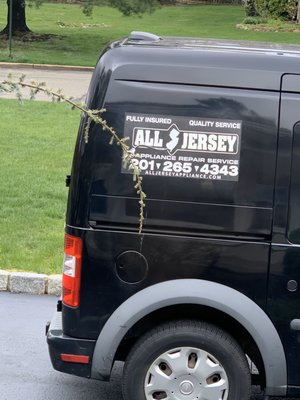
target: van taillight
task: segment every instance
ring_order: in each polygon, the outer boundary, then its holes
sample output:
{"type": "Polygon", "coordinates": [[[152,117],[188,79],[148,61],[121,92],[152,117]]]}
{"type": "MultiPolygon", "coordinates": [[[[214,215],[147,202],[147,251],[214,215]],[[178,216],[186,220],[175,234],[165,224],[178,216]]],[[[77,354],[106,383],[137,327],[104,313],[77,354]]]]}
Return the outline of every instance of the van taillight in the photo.
{"type": "Polygon", "coordinates": [[[73,236],[66,234],[65,237],[64,255],[63,274],[62,291],[64,304],[73,307],[78,307],[79,305],[80,290],[81,272],[82,246],[82,240],[78,237],[73,236]]]}

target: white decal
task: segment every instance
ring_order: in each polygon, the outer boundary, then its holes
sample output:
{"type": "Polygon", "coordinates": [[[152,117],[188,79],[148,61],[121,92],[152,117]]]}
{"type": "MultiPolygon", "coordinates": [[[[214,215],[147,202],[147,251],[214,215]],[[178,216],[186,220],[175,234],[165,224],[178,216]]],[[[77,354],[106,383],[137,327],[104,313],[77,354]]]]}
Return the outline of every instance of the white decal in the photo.
{"type": "MultiPolygon", "coordinates": [[[[134,114],[125,114],[124,136],[130,137],[131,146],[129,150],[134,156],[133,161],[141,171],[142,175],[203,179],[221,181],[238,181],[242,122],[229,120],[166,116],[134,114]]],[[[129,173],[126,169],[122,168],[122,173],[129,173]]]]}

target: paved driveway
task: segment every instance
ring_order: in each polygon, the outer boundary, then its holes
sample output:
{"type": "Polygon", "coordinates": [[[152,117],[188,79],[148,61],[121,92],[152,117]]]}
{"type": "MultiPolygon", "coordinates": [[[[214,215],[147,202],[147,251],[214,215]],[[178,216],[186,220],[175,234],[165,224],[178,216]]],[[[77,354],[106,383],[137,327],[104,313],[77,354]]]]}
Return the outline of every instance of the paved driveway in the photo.
{"type": "MultiPolygon", "coordinates": [[[[92,71],[79,70],[73,69],[58,69],[22,68],[2,67],[0,64],[0,81],[5,80],[10,72],[16,79],[24,74],[26,77],[26,81],[46,82],[47,87],[55,90],[62,89],[65,95],[74,97],[79,101],[84,101],[92,73],[92,71]]],[[[14,98],[15,94],[8,94],[0,93],[0,98],[14,98]]],[[[36,99],[45,100],[50,100],[46,95],[39,95],[36,99]]],[[[25,92],[25,96],[28,96],[29,91],[25,92]]]]}
{"type": "Polygon", "coordinates": [[[99,382],[60,373],[53,370],[49,357],[44,334],[46,321],[51,319],[57,299],[51,296],[39,296],[5,293],[0,293],[0,400],[7,400],[95,400],[121,400],[120,372],[122,368],[120,364],[115,368],[113,377],[110,383],[99,382]]]}

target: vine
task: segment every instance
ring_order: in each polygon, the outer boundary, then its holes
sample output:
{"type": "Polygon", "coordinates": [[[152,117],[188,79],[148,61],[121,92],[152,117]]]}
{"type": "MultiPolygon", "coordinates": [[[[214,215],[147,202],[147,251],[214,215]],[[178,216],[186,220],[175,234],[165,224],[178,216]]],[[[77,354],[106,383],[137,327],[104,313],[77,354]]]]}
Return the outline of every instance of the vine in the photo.
{"type": "Polygon", "coordinates": [[[85,104],[77,103],[73,98],[64,95],[61,90],[55,91],[46,87],[45,82],[36,82],[32,81],[29,83],[25,81],[25,75],[20,76],[15,82],[10,74],[6,79],[0,82],[0,92],[15,93],[16,97],[19,101],[23,101],[22,89],[26,88],[30,90],[30,98],[31,100],[35,99],[36,95],[40,93],[44,93],[51,98],[53,102],[64,102],[70,105],[72,109],[77,109],[88,118],[84,130],[84,136],[85,142],[88,142],[89,132],[92,121],[93,122],[101,126],[102,130],[106,131],[110,134],[111,138],[109,143],[118,145],[122,149],[124,167],[133,172],[134,187],[139,197],[139,227],[138,231],[140,235],[142,232],[144,220],[144,211],[146,195],[143,190],[142,183],[143,178],[140,173],[140,169],[133,162],[133,155],[129,150],[129,146],[125,143],[130,139],[126,137],[120,138],[115,129],[108,125],[107,121],[101,115],[107,110],[103,109],[90,110],[85,104]]]}

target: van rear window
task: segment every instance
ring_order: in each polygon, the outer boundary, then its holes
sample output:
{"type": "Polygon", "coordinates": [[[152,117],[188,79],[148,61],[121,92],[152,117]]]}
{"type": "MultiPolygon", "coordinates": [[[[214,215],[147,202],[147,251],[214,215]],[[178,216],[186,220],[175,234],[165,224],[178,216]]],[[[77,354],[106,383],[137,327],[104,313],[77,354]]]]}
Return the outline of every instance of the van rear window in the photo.
{"type": "MultiPolygon", "coordinates": [[[[277,138],[277,121],[279,94],[250,90],[150,82],[136,82],[119,80],[110,82],[104,107],[107,111],[105,117],[108,122],[121,136],[128,137],[128,144],[144,177],[143,188],[147,196],[147,216],[145,225],[173,230],[180,226],[186,231],[213,230],[224,230],[224,221],[229,221],[225,230],[234,234],[243,232],[252,235],[270,235],[271,229],[277,138]],[[223,214],[222,225],[217,216],[223,214]]],[[[90,221],[94,223],[130,226],[136,224],[137,200],[131,174],[122,164],[120,148],[108,145],[109,137],[103,132],[93,136],[93,173],[90,203],[90,221]]]]}
{"type": "Polygon", "coordinates": [[[300,193],[300,122],[294,126],[293,145],[292,164],[290,193],[289,212],[288,233],[288,237],[291,242],[296,244],[300,244],[300,207],[299,203],[300,193]]]}

